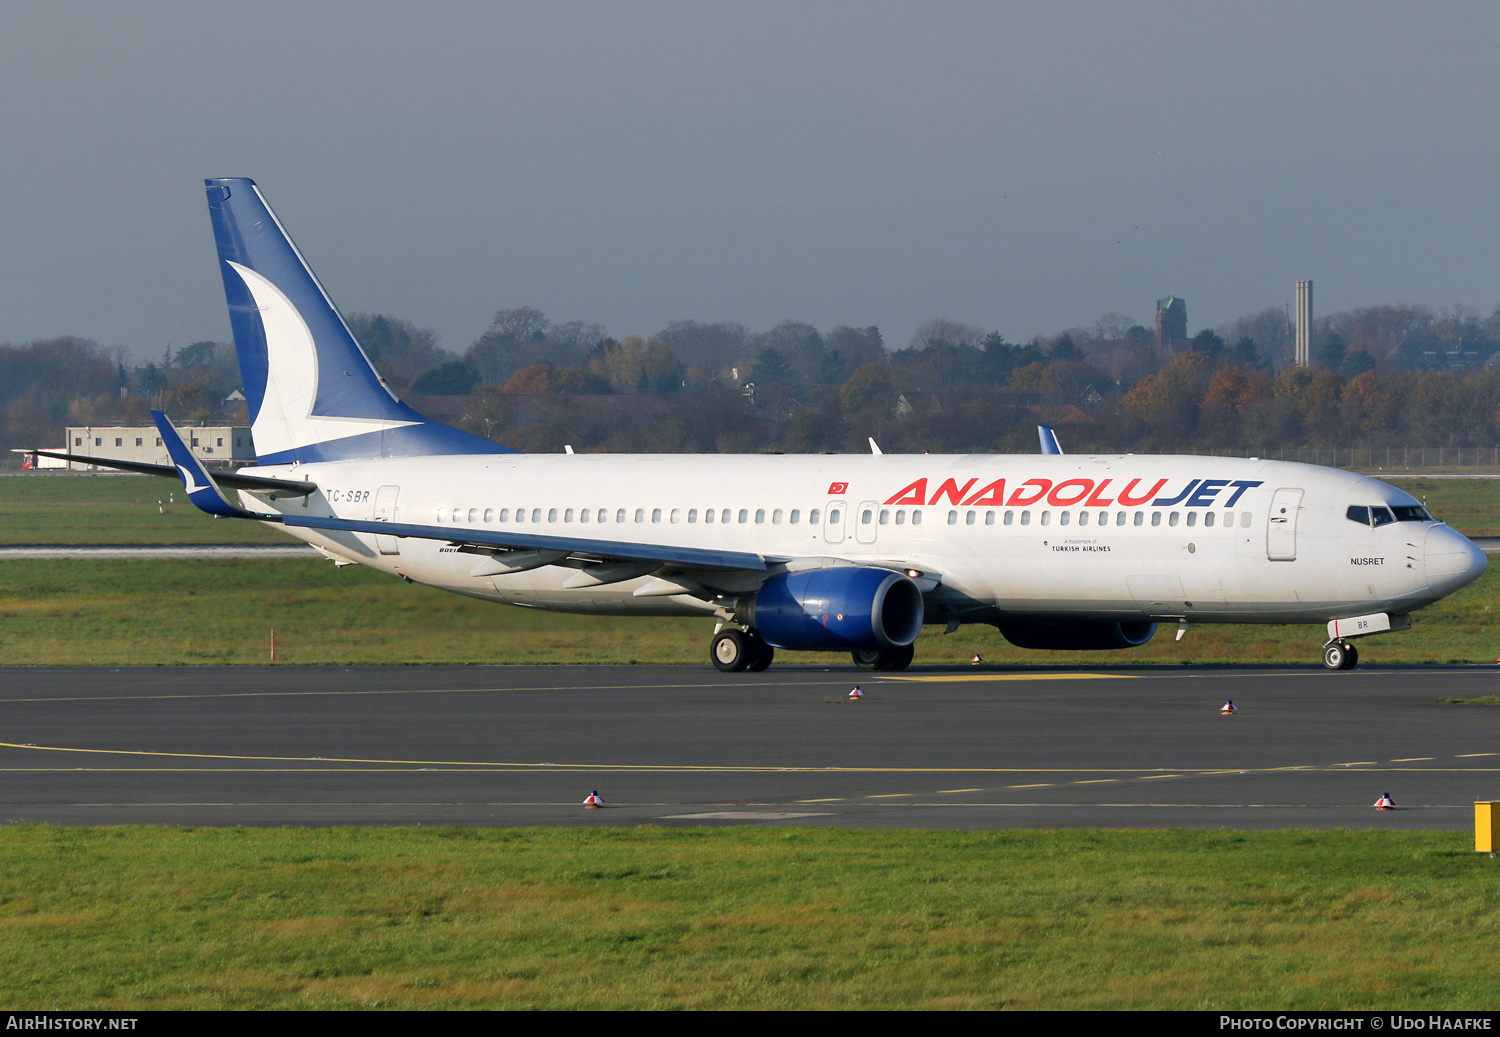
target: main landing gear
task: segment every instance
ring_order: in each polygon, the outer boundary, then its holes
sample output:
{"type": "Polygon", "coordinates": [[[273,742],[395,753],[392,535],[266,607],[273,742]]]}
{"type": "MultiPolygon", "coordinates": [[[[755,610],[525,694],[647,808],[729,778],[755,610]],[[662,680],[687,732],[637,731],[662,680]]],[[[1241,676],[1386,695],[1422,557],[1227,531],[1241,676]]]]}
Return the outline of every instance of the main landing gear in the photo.
{"type": "Polygon", "coordinates": [[[907,669],[914,657],[914,646],[907,646],[903,648],[858,650],[851,653],[854,664],[862,668],[891,671],[907,669]]]}
{"type": "Polygon", "coordinates": [[[755,633],[743,630],[724,629],[711,640],[710,656],[714,666],[722,672],[764,671],[774,659],[774,649],[755,633]]]}
{"type": "Polygon", "coordinates": [[[1353,670],[1358,664],[1358,651],[1349,641],[1341,641],[1335,640],[1326,644],[1323,649],[1323,663],[1328,670],[1353,670]]]}

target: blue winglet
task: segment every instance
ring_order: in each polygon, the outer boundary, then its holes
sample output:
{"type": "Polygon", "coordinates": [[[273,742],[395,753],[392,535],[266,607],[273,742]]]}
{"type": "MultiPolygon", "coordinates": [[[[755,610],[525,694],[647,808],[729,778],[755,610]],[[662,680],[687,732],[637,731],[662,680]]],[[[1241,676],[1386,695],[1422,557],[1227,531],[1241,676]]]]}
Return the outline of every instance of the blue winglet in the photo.
{"type": "Polygon", "coordinates": [[[194,456],[162,411],[150,410],[151,415],[161,435],[170,457],[180,476],[190,501],[201,510],[217,517],[257,518],[257,516],[231,503],[218,488],[200,461],[194,456]]]}
{"type": "Polygon", "coordinates": [[[1064,453],[1060,446],[1055,432],[1052,427],[1040,424],[1037,428],[1040,442],[1041,452],[1045,455],[1060,455],[1064,453]]]}

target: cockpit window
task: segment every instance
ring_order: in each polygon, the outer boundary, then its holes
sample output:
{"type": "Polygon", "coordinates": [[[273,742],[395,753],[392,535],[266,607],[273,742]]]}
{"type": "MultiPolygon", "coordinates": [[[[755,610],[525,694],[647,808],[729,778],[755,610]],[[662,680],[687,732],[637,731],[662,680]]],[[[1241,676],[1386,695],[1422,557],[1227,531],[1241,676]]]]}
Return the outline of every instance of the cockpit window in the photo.
{"type": "Polygon", "coordinates": [[[1432,521],[1432,517],[1423,507],[1395,505],[1385,506],[1348,506],[1345,517],[1352,522],[1379,527],[1393,522],[1408,521],[1432,521]]]}

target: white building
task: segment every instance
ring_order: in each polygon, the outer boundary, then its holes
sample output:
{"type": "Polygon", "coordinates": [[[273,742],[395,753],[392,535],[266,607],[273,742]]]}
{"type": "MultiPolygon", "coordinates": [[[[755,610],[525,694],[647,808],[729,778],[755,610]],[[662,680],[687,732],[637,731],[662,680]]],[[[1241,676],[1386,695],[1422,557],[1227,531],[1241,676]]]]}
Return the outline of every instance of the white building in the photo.
{"type": "MultiPolygon", "coordinates": [[[[64,452],[98,457],[167,465],[172,464],[156,427],[84,427],[68,427],[64,452]]],[[[250,428],[230,426],[178,427],[181,435],[193,453],[208,466],[253,464],[256,458],[250,428]]],[[[67,462],[69,470],[94,470],[95,466],[77,462],[67,462]]]]}

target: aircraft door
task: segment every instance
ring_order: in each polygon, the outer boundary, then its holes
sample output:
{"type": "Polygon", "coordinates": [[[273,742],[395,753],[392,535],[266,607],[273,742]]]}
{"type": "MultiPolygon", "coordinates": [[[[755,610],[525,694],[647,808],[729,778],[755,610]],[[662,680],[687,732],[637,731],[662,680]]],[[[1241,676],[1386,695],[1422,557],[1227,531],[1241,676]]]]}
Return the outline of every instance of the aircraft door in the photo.
{"type": "Polygon", "coordinates": [[[1296,559],[1296,527],[1304,490],[1295,488],[1282,488],[1275,491],[1271,504],[1267,533],[1267,555],[1269,560],[1288,561],[1296,559]]]}
{"type": "Polygon", "coordinates": [[[878,501],[866,501],[860,503],[855,511],[854,515],[856,538],[861,544],[872,544],[876,542],[877,534],[878,501]]]}
{"type": "Polygon", "coordinates": [[[847,509],[846,502],[839,500],[832,500],[827,502],[824,518],[824,539],[826,543],[834,544],[841,543],[845,536],[845,513],[847,509]]]}
{"type": "MultiPolygon", "coordinates": [[[[373,518],[377,521],[394,521],[396,503],[399,492],[399,486],[382,486],[377,492],[373,518]]],[[[377,550],[380,555],[399,555],[399,541],[397,537],[377,533],[376,538],[377,550]]]]}

